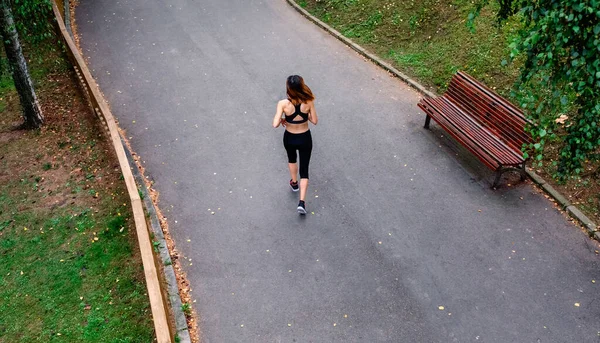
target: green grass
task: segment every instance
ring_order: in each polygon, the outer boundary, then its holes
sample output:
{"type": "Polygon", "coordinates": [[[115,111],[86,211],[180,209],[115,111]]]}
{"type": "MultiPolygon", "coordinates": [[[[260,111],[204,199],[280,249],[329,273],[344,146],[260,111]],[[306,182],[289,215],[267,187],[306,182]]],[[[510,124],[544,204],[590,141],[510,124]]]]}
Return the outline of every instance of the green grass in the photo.
{"type": "MultiPolygon", "coordinates": [[[[46,164],[40,164],[36,171],[28,170],[0,187],[0,294],[0,342],[152,342],[153,338],[148,302],[140,262],[134,255],[135,244],[129,230],[128,215],[124,194],[117,198],[102,193],[105,200],[91,205],[91,195],[79,200],[80,205],[55,209],[43,205],[44,196],[39,190],[43,175],[51,170],[45,168],[46,164]],[[92,211],[88,205],[101,209],[92,211]]],[[[20,150],[19,141],[13,141],[13,149],[2,147],[0,152],[8,153],[20,150]]],[[[63,189],[68,190],[71,184],[66,183],[63,189]]],[[[87,181],[75,180],[79,184],[87,181]]]]}
{"type": "MultiPolygon", "coordinates": [[[[71,208],[63,213],[28,211],[11,214],[12,202],[1,201],[2,213],[0,220],[3,235],[0,241],[0,254],[3,262],[0,266],[0,342],[152,342],[152,331],[148,329],[145,318],[149,316],[144,284],[137,281],[139,269],[132,257],[131,245],[126,233],[119,232],[125,223],[123,217],[114,215],[95,217],[92,211],[71,208]]],[[[6,199],[6,192],[1,198],[6,199]]]]}
{"type": "Polygon", "coordinates": [[[7,72],[8,71],[3,71],[0,75],[0,113],[2,113],[6,110],[7,104],[6,94],[13,94],[15,91],[15,87],[11,77],[7,72]]]}
{"type": "Polygon", "coordinates": [[[393,2],[381,0],[303,0],[302,2],[309,11],[348,37],[356,41],[390,62],[403,71],[440,92],[446,88],[452,75],[458,70],[463,70],[498,90],[502,94],[507,94],[518,75],[518,64],[512,64],[504,67],[500,64],[508,55],[508,45],[518,28],[516,20],[498,26],[490,9],[484,10],[477,21],[473,33],[466,25],[468,15],[473,6],[471,1],[461,0],[448,1],[434,0],[393,2]]]}

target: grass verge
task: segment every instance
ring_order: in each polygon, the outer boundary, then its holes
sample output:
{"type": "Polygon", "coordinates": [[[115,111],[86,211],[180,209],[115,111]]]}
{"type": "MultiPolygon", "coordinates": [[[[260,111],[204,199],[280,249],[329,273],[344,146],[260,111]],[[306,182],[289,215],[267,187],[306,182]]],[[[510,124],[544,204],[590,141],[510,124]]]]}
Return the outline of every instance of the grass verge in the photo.
{"type": "Polygon", "coordinates": [[[7,74],[0,81],[0,257],[3,262],[0,266],[0,342],[153,342],[154,338],[149,304],[128,197],[114,152],[76,83],[76,79],[58,47],[49,47],[37,55],[45,58],[30,58],[30,66],[46,122],[42,129],[31,131],[13,130],[21,120],[19,100],[7,74]]]}
{"type": "MultiPolygon", "coordinates": [[[[467,19],[474,6],[472,1],[466,0],[443,1],[439,0],[405,1],[367,0],[295,0],[299,5],[318,18],[416,80],[440,94],[446,89],[453,74],[458,70],[464,70],[502,95],[508,97],[515,81],[519,75],[520,59],[507,65],[502,63],[509,55],[509,44],[520,28],[518,21],[514,18],[500,25],[496,22],[493,7],[485,8],[475,23],[474,31],[467,26],[467,19]]],[[[535,165],[535,170],[567,197],[598,225],[600,225],[600,162],[588,162],[582,175],[561,183],[553,179],[559,154],[558,142],[551,142],[546,144],[542,166],[535,165]]]]}

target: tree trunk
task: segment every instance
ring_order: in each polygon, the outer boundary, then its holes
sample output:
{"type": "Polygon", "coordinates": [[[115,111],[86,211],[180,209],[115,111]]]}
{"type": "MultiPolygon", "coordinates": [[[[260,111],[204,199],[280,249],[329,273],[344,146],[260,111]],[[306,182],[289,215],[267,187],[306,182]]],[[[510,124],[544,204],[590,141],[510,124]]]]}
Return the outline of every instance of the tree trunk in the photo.
{"type": "Polygon", "coordinates": [[[0,0],[0,31],[4,44],[5,50],[13,76],[15,87],[19,95],[23,111],[24,121],[23,128],[39,128],[43,123],[44,118],[36,96],[25,59],[23,55],[17,31],[14,22],[9,0],[0,0]]]}

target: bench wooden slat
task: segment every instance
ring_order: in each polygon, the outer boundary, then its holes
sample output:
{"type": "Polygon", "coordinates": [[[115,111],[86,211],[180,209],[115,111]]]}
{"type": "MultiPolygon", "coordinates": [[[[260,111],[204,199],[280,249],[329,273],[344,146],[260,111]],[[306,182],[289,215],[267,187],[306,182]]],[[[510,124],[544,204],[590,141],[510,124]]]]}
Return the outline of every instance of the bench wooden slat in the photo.
{"type": "Polygon", "coordinates": [[[457,75],[470,83],[475,89],[479,90],[480,94],[485,94],[488,99],[492,99],[501,106],[502,110],[510,114],[510,116],[506,116],[505,119],[516,124],[513,128],[514,131],[522,140],[517,148],[520,149],[523,143],[533,143],[532,137],[524,131],[524,127],[528,125],[532,125],[532,122],[528,120],[520,109],[493,91],[483,84],[477,81],[469,75],[463,72],[461,72],[457,75]]]}
{"type": "Polygon", "coordinates": [[[530,137],[523,130],[527,122],[513,116],[507,116],[501,104],[495,99],[490,98],[463,84],[452,83],[448,91],[444,97],[453,98],[453,102],[455,102],[467,111],[472,114],[486,126],[496,133],[502,140],[511,145],[516,149],[520,149],[524,143],[531,141],[530,137]]]}
{"type": "Polygon", "coordinates": [[[511,118],[506,118],[502,111],[497,108],[498,104],[490,99],[480,98],[480,94],[462,85],[453,85],[445,96],[453,98],[456,103],[470,112],[478,115],[478,119],[486,126],[496,130],[500,129],[500,132],[508,135],[507,139],[509,144],[514,144],[520,147],[526,136],[521,132],[525,124],[522,122],[516,122],[511,118]]]}
{"type": "Polygon", "coordinates": [[[488,154],[482,153],[476,149],[470,144],[471,140],[458,130],[455,130],[451,122],[444,117],[436,115],[437,111],[431,104],[427,104],[424,100],[419,105],[425,112],[430,114],[433,119],[452,136],[452,137],[476,156],[490,169],[495,170],[499,167],[498,161],[493,159],[492,155],[488,154]]]}
{"type": "Polygon", "coordinates": [[[466,131],[473,140],[481,144],[497,159],[500,164],[519,164],[522,160],[522,156],[516,153],[512,148],[508,146],[501,140],[490,133],[488,129],[483,126],[478,122],[464,112],[461,108],[457,107],[447,99],[441,97],[439,101],[444,103],[442,110],[443,111],[451,115],[453,120],[461,125],[462,129],[466,131]]]}
{"type": "Polygon", "coordinates": [[[493,130],[507,143],[513,145],[516,149],[520,149],[523,144],[529,140],[528,135],[522,130],[527,123],[514,116],[507,116],[505,109],[496,99],[489,98],[476,90],[467,86],[469,85],[452,83],[445,97],[452,97],[458,105],[463,107],[486,126],[493,130]]]}
{"type": "Polygon", "coordinates": [[[519,109],[493,91],[464,72],[458,72],[452,79],[446,93],[442,97],[422,99],[418,105],[427,115],[425,127],[428,127],[430,118],[447,131],[451,136],[475,155],[487,166],[498,173],[493,186],[496,186],[502,173],[507,170],[517,168],[520,172],[523,179],[525,162],[521,149],[524,144],[533,142],[531,137],[524,129],[530,123],[519,109]]]}
{"type": "MultiPolygon", "coordinates": [[[[533,124],[530,120],[526,118],[522,111],[517,107],[504,98],[499,96],[499,95],[488,87],[483,84],[479,82],[469,75],[463,72],[458,72],[458,76],[463,78],[475,87],[481,90],[485,93],[494,98],[501,103],[503,107],[513,115],[521,120],[527,124],[533,124]]],[[[531,137],[528,138],[531,140],[531,137]]]]}
{"type": "Polygon", "coordinates": [[[497,163],[497,165],[514,165],[522,162],[522,157],[518,155],[509,147],[503,142],[494,136],[484,127],[472,118],[465,114],[463,110],[459,108],[447,99],[443,98],[437,98],[431,102],[436,109],[439,109],[437,115],[445,117],[448,121],[452,122],[455,129],[463,132],[471,138],[471,142],[466,144],[474,145],[487,155],[490,155],[497,163]]]}

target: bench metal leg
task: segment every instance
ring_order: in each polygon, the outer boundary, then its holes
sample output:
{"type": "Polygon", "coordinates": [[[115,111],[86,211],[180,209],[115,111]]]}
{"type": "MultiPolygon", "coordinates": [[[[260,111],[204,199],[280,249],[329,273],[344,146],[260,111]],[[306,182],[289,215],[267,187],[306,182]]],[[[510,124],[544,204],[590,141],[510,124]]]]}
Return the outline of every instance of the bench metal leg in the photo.
{"type": "Polygon", "coordinates": [[[492,186],[493,189],[495,189],[497,188],[501,178],[502,174],[506,171],[504,168],[501,168],[496,171],[496,176],[494,182],[492,186]]]}
{"type": "Polygon", "coordinates": [[[428,115],[426,115],[426,118],[424,127],[425,129],[429,129],[430,125],[431,117],[428,115]]]}
{"type": "Polygon", "coordinates": [[[522,163],[522,164],[517,167],[500,167],[496,172],[496,174],[494,182],[492,186],[493,190],[497,188],[501,179],[502,174],[503,174],[508,171],[515,171],[519,172],[520,176],[520,180],[523,181],[525,180],[527,176],[525,166],[525,162],[522,163]]]}
{"type": "Polygon", "coordinates": [[[519,169],[520,175],[520,180],[524,182],[527,176],[526,171],[525,162],[523,162],[519,169]]]}

